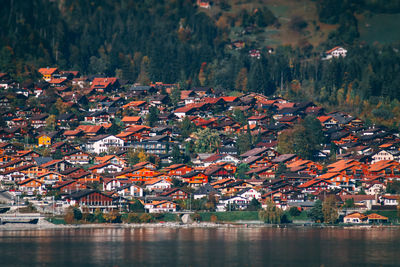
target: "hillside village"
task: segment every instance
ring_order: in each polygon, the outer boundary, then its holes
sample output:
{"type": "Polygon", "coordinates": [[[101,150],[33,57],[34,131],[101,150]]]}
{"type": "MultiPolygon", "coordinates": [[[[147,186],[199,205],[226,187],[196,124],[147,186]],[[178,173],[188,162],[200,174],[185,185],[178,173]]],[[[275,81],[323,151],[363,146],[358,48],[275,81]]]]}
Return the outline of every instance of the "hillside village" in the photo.
{"type": "MultiPolygon", "coordinates": [[[[399,134],[377,126],[368,126],[360,119],[340,111],[328,112],[311,102],[292,102],[281,97],[269,97],[255,93],[228,95],[223,91],[208,87],[181,88],[178,84],[166,84],[159,82],[144,86],[113,77],[97,77],[82,76],[76,71],[62,71],[55,67],[46,67],[38,70],[41,80],[21,83],[12,80],[8,73],[0,73],[0,108],[1,112],[0,145],[0,160],[1,202],[15,203],[16,197],[34,200],[54,199],[57,210],[61,211],[74,204],[89,211],[127,210],[138,200],[149,214],[191,209],[216,211],[245,210],[260,203],[264,208],[270,200],[283,211],[294,207],[300,210],[310,210],[317,199],[324,200],[329,196],[333,197],[340,207],[353,200],[351,216],[361,220],[369,219],[363,213],[369,210],[395,210],[399,204],[400,152],[399,134]],[[308,118],[318,119],[324,140],[308,159],[293,153],[281,153],[280,135],[303,123],[308,118]]],[[[347,217],[348,222],[357,222],[347,217]]]]}

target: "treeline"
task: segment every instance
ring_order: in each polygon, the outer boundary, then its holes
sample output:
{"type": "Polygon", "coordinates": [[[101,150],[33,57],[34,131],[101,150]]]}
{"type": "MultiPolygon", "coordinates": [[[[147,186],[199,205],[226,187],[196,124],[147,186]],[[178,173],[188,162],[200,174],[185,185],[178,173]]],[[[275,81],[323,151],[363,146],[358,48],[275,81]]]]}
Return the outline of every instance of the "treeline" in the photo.
{"type": "Polygon", "coordinates": [[[119,75],[123,78],[135,81],[137,78],[168,82],[174,82],[180,79],[196,76],[202,62],[209,62],[216,58],[222,56],[219,48],[222,43],[218,30],[208,16],[198,11],[192,0],[162,1],[157,0],[137,1],[130,0],[122,1],[103,0],[94,2],[69,0],[63,1],[34,0],[30,1],[4,1],[0,14],[0,44],[2,48],[0,67],[11,72],[23,73],[28,71],[23,65],[45,66],[53,64],[65,69],[76,69],[88,74],[119,75]]]}

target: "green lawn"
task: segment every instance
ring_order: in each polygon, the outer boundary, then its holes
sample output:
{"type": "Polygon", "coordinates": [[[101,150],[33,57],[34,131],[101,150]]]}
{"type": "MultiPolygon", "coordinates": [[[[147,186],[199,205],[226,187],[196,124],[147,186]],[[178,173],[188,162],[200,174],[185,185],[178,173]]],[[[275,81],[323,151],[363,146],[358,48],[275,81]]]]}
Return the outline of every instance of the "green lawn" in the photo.
{"type": "Polygon", "coordinates": [[[311,219],[307,216],[307,212],[306,211],[302,211],[299,216],[290,216],[288,212],[286,213],[290,221],[295,221],[293,220],[302,221],[307,221],[311,219]]]}
{"type": "Polygon", "coordinates": [[[50,217],[52,218],[47,218],[45,219],[49,222],[57,225],[62,224],[66,224],[64,220],[64,218],[54,217],[50,217]]]}
{"type": "Polygon", "coordinates": [[[234,211],[230,212],[204,212],[198,213],[201,215],[202,221],[210,221],[211,215],[216,215],[218,220],[218,221],[227,222],[232,222],[242,220],[259,220],[258,215],[258,211],[234,211]]]}
{"type": "Polygon", "coordinates": [[[359,25],[360,39],[370,44],[377,42],[384,44],[396,42],[400,42],[400,32],[399,28],[400,14],[372,14],[366,15],[358,16],[359,21],[359,25]]]}

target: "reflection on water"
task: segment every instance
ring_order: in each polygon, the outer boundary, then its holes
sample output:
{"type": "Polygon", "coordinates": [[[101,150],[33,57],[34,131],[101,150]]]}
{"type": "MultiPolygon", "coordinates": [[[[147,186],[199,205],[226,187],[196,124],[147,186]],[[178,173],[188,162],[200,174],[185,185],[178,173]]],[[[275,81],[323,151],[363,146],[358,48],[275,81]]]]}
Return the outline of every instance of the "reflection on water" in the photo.
{"type": "Polygon", "coordinates": [[[334,229],[251,228],[191,229],[142,228],[140,229],[77,229],[22,231],[6,231],[0,232],[0,266],[29,266],[33,265],[62,267],[67,266],[130,266],[134,265],[155,266],[263,266],[269,265],[300,266],[366,266],[370,265],[387,266],[400,266],[400,229],[334,229]]]}

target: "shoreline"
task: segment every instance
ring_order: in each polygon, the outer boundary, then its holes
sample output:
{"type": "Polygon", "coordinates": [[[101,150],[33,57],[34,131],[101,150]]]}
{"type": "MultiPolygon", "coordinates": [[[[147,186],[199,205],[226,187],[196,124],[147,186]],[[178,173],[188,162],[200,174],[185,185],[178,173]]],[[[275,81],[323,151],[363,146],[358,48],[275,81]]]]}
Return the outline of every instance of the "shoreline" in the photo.
{"type": "Polygon", "coordinates": [[[400,228],[400,225],[334,225],[312,224],[266,224],[260,223],[256,224],[251,222],[248,223],[244,222],[237,223],[233,222],[222,222],[218,223],[206,222],[202,222],[186,224],[177,222],[135,223],[105,223],[83,224],[53,224],[42,219],[38,224],[20,224],[12,223],[0,225],[0,231],[20,231],[43,230],[57,230],[80,229],[130,229],[153,228],[186,229],[210,229],[223,228],[227,229],[232,228],[247,228],[251,229],[258,228],[275,228],[309,229],[313,228],[326,229],[349,229],[360,230],[376,228],[377,229],[396,229],[400,228]]]}

